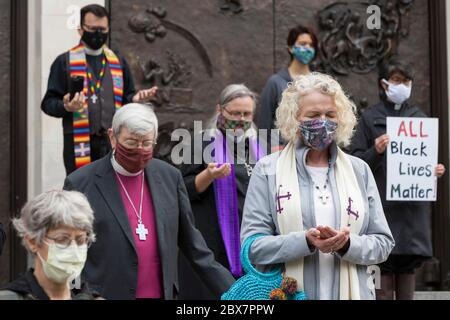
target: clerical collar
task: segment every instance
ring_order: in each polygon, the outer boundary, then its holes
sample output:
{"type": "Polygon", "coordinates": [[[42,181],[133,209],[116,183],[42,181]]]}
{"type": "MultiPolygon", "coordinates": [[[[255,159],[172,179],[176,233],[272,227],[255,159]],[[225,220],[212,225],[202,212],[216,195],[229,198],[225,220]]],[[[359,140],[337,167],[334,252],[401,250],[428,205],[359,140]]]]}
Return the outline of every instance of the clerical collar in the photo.
{"type": "Polygon", "coordinates": [[[100,56],[103,52],[103,48],[97,49],[99,50],[94,50],[90,48],[86,45],[85,46],[85,51],[87,55],[94,56],[100,56]]]}
{"type": "Polygon", "coordinates": [[[136,173],[131,173],[129,172],[125,169],[117,162],[113,153],[112,157],[111,158],[111,163],[113,167],[114,170],[119,174],[125,176],[131,177],[135,177],[141,174],[142,172],[142,170],[136,173]]]}

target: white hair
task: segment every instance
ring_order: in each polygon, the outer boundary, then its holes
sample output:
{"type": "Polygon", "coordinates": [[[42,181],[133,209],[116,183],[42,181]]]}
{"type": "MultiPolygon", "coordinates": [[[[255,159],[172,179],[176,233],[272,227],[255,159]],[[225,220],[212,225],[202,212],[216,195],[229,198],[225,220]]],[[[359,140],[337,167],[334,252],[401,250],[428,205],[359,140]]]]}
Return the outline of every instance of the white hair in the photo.
{"type": "Polygon", "coordinates": [[[48,231],[63,227],[70,227],[85,232],[91,242],[95,241],[95,234],[93,228],[94,217],[92,209],[86,197],[81,192],[73,191],[54,190],[40,194],[28,202],[21,210],[20,217],[12,220],[13,225],[22,239],[26,236],[35,241],[40,246],[48,231]]]}
{"type": "Polygon", "coordinates": [[[140,104],[136,103],[131,103],[124,106],[119,110],[115,114],[113,118],[112,125],[113,132],[116,137],[118,137],[120,133],[122,128],[127,128],[131,134],[135,134],[139,136],[143,136],[150,133],[154,133],[156,138],[158,130],[158,120],[155,114],[151,105],[140,104]]]}
{"type": "Polygon", "coordinates": [[[330,76],[318,72],[314,72],[309,74],[300,76],[294,79],[293,82],[289,83],[287,89],[283,92],[280,104],[276,111],[276,125],[285,140],[295,142],[298,138],[299,123],[297,117],[302,105],[302,97],[313,91],[319,92],[325,95],[333,97],[337,110],[337,120],[338,126],[336,132],[336,141],[338,145],[345,146],[349,145],[352,136],[354,132],[354,128],[357,122],[356,115],[356,106],[346,95],[338,82],[330,76]]]}

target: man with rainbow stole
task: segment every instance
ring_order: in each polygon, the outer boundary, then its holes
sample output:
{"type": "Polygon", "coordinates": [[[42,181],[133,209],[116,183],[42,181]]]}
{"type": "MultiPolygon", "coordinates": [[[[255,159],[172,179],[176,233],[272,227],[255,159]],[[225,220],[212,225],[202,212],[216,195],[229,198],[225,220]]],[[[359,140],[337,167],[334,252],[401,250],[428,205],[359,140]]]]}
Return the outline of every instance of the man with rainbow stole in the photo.
{"type": "Polygon", "coordinates": [[[67,175],[79,168],[106,155],[110,151],[110,147],[107,136],[107,130],[111,125],[114,114],[121,106],[131,102],[144,103],[156,95],[157,87],[140,91],[136,93],[130,69],[124,58],[119,56],[106,46],[109,30],[109,12],[103,7],[95,4],[86,6],[81,9],[81,23],[78,31],[81,37],[80,43],[75,47],[57,57],[52,66],[50,72],[47,91],[41,105],[41,109],[48,115],[63,119],[64,145],[63,157],[67,175]],[[84,77],[84,88],[71,99],[69,92],[71,79],[78,76],[84,77]]]}

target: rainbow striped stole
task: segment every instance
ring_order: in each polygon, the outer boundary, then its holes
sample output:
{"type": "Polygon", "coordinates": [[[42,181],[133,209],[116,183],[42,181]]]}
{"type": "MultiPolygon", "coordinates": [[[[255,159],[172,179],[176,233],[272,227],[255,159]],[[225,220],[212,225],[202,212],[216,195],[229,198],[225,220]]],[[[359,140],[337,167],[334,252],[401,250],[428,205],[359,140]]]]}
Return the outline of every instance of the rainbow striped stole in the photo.
{"type": "MultiPolygon", "coordinates": [[[[73,112],[73,126],[74,144],[75,164],[77,169],[91,162],[90,137],[89,122],[88,99],[88,89],[87,66],[85,47],[81,42],[79,45],[71,49],[69,53],[70,57],[69,67],[71,77],[81,76],[84,77],[84,87],[83,92],[86,98],[84,102],[83,110],[79,112],[73,112]]],[[[115,106],[116,110],[120,109],[122,106],[124,84],[123,79],[123,70],[119,60],[112,50],[111,50],[105,46],[103,48],[109,67],[112,76],[113,84],[115,106]]]]}

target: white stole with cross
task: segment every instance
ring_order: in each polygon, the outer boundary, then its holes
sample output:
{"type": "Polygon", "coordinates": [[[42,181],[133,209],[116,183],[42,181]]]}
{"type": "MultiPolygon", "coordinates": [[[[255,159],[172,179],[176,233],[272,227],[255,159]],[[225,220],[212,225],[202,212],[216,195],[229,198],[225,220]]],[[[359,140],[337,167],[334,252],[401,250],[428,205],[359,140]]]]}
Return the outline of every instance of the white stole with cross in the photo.
{"type": "MultiPolygon", "coordinates": [[[[295,149],[295,143],[290,142],[280,154],[277,162],[276,175],[277,197],[277,211],[278,223],[281,234],[285,235],[294,232],[303,231],[303,220],[301,206],[301,201],[300,188],[298,182],[298,178],[295,149]]],[[[364,220],[365,208],[361,192],[350,159],[339,147],[337,157],[335,168],[335,173],[338,195],[339,193],[341,228],[349,225],[351,234],[359,235],[364,220]]],[[[344,300],[360,300],[359,282],[356,265],[342,259],[341,258],[340,263],[339,299],[344,300]]],[[[304,283],[303,258],[291,261],[285,263],[285,275],[296,279],[298,283],[298,291],[304,291],[304,283]]]]}

